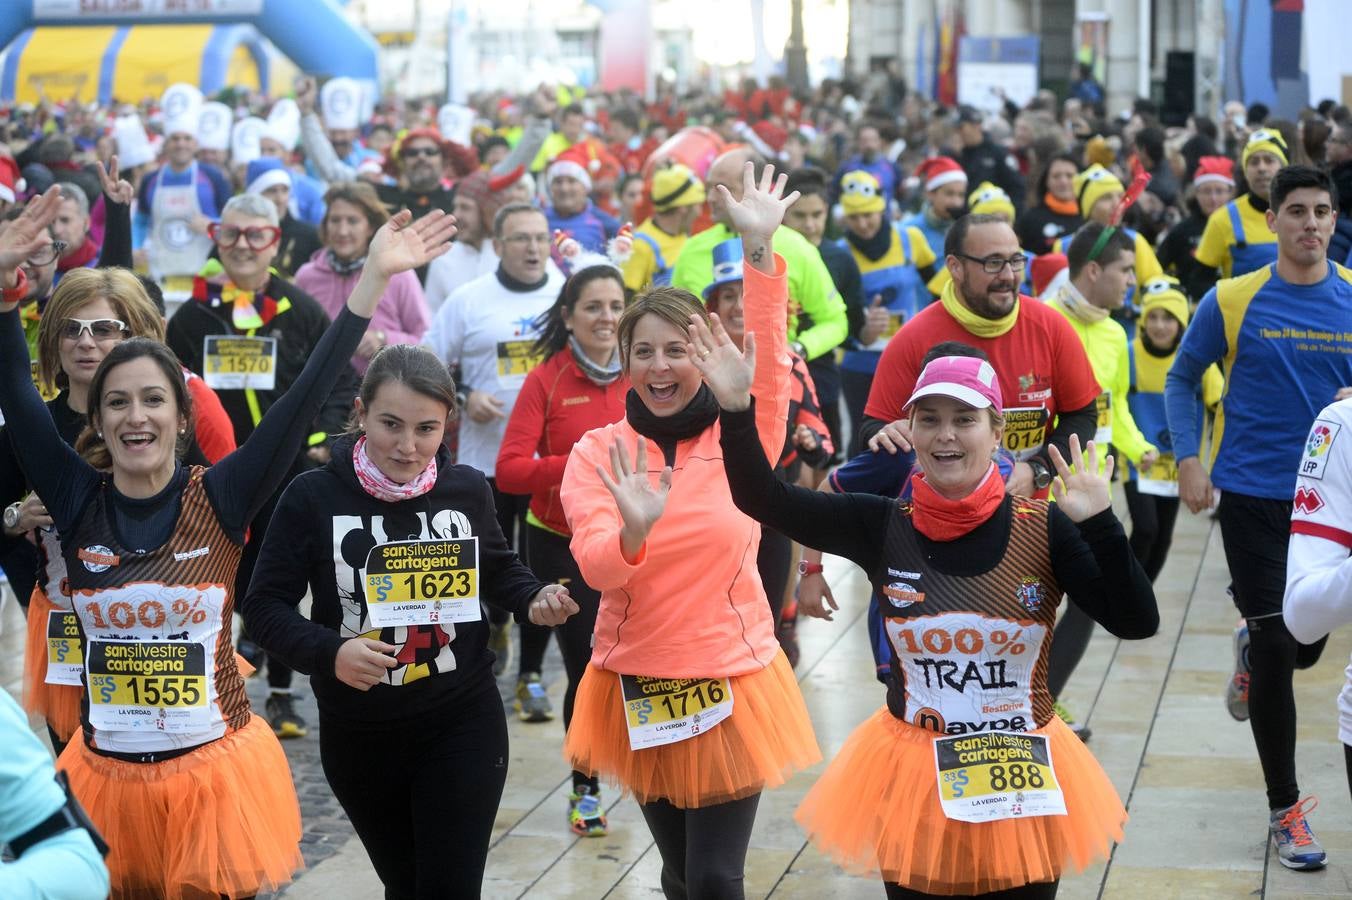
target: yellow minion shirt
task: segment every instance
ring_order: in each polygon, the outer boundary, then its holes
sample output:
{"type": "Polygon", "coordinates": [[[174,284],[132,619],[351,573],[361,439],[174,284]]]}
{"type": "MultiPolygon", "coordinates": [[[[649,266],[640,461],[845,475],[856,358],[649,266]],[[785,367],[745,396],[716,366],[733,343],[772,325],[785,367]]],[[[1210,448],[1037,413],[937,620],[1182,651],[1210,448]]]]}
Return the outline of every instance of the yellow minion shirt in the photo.
{"type": "Polygon", "coordinates": [[[669,283],[671,273],[681,252],[689,238],[686,234],[669,235],[648,219],[635,229],[630,258],[622,266],[623,279],[627,289],[637,292],[657,283],[662,284],[669,283]]]}
{"type": "Polygon", "coordinates": [[[1234,224],[1236,217],[1241,224],[1243,243],[1249,247],[1260,247],[1273,244],[1271,255],[1275,259],[1276,236],[1267,225],[1265,211],[1260,211],[1252,205],[1252,195],[1247,194],[1215,210],[1208,219],[1194,256],[1201,265],[1220,268],[1223,276],[1227,278],[1248,272],[1235,272],[1233,248],[1237,245],[1234,224]]]}

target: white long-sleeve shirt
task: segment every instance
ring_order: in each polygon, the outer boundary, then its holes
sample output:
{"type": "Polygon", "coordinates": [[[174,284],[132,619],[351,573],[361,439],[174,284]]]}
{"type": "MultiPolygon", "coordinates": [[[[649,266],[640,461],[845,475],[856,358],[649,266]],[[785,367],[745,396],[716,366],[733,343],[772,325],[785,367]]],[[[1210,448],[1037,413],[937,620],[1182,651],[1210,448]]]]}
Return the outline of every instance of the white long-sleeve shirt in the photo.
{"type": "MultiPolygon", "coordinates": [[[[1337,627],[1352,623],[1352,398],[1325,407],[1313,423],[1302,454],[1293,505],[1291,538],[1288,552],[1286,588],[1282,615],[1289,631],[1302,643],[1314,643],[1337,627]]],[[[1352,745],[1352,664],[1348,664],[1346,682],[1338,698],[1339,735],[1343,743],[1352,745]]]]}

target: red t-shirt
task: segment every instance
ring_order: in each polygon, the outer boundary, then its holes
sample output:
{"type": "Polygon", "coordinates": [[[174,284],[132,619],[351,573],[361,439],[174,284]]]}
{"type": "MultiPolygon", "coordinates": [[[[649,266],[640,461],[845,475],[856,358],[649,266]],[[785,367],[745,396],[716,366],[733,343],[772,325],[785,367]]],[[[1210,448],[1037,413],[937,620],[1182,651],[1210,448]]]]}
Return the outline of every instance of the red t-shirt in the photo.
{"type": "Polygon", "coordinates": [[[1030,457],[1044,445],[1058,412],[1082,410],[1101,393],[1083,345],[1063,315],[1039,301],[1022,295],[1015,327],[997,338],[981,338],[968,331],[936,301],[917,314],[888,342],[877,367],[864,415],[889,422],[903,418],[903,407],[913,391],[926,353],[939,342],[958,341],[986,352],[1000,380],[1006,422],[1003,445],[1022,460],[1030,457]]]}
{"type": "Polygon", "coordinates": [[[215,391],[207,385],[203,379],[185,368],[184,372],[186,383],[193,401],[195,438],[205,457],[213,465],[237,448],[233,426],[215,391]]]}

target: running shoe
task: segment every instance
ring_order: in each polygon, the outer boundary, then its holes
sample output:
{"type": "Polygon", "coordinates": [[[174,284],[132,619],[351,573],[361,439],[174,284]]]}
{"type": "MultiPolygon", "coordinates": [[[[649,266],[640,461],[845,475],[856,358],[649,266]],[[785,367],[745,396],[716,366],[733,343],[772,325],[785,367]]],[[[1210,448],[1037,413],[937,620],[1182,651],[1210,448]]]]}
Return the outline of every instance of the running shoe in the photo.
{"type": "Polygon", "coordinates": [[[241,637],[237,646],[237,651],[241,657],[253,667],[254,672],[249,675],[251,677],[264,667],[266,659],[266,654],[262,647],[246,637],[241,637]]]}
{"type": "Polygon", "coordinates": [[[515,708],[521,720],[525,722],[545,722],[553,719],[552,707],[547,695],[539,673],[527,673],[518,679],[516,690],[515,708]]]}
{"type": "Polygon", "coordinates": [[[1234,646],[1235,670],[1227,685],[1225,699],[1228,712],[1237,721],[1243,722],[1249,719],[1249,694],[1251,669],[1249,659],[1250,638],[1247,623],[1243,620],[1234,632],[1234,646]]]}
{"type": "Polygon", "coordinates": [[[494,676],[499,677],[506,671],[511,655],[510,626],[512,621],[509,619],[500,625],[489,623],[489,633],[488,646],[494,653],[496,657],[492,666],[494,676]]]}
{"type": "Polygon", "coordinates": [[[576,834],[586,837],[598,837],[607,835],[607,822],[601,806],[600,793],[594,793],[584,786],[580,791],[571,793],[569,800],[569,822],[571,830],[576,834]]]}
{"type": "Polygon", "coordinates": [[[1270,812],[1270,837],[1277,850],[1279,861],[1288,868],[1299,870],[1313,870],[1323,868],[1327,862],[1327,854],[1311,833],[1306,817],[1317,805],[1317,798],[1307,797],[1288,808],[1270,812]]]}
{"type": "Polygon", "coordinates": [[[1092,731],[1089,727],[1080,725],[1070,711],[1058,701],[1054,701],[1053,708],[1055,713],[1082,742],[1087,742],[1092,735],[1092,731]]]}
{"type": "Polygon", "coordinates": [[[305,721],[295,710],[291,694],[271,693],[266,701],[265,710],[268,721],[278,738],[285,739],[303,737],[309,732],[305,721]]]}

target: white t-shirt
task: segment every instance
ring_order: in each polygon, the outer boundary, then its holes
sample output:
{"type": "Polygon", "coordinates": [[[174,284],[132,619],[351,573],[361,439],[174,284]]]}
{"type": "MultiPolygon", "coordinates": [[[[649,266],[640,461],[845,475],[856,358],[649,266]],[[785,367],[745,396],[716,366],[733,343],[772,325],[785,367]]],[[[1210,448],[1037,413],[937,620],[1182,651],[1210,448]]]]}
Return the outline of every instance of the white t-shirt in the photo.
{"type": "MultiPolygon", "coordinates": [[[[1352,624],[1352,398],[1326,406],[1313,423],[1300,457],[1298,478],[1293,503],[1291,540],[1289,545],[1283,615],[1287,627],[1300,642],[1313,643],[1340,625],[1352,624]]],[[[1345,744],[1352,745],[1352,664],[1348,664],[1346,682],[1338,698],[1339,738],[1345,744]]]]}
{"type": "Polygon", "coordinates": [[[476,278],[495,271],[499,261],[491,239],[485,238],[479,249],[458,241],[443,255],[432,261],[428,268],[424,292],[430,312],[435,314],[454,291],[476,278]]]}
{"type": "Polygon", "coordinates": [[[550,267],[543,287],[527,292],[514,292],[502,285],[495,272],[475,278],[455,291],[437,312],[423,340],[448,366],[460,365],[463,384],[474,390],[490,393],[503,403],[504,416],[487,423],[474,422],[467,414],[460,419],[459,462],[480,469],[488,478],[494,475],[496,457],[504,434],[506,424],[529,369],[541,361],[530,352],[540,333],[531,324],[557,300],[564,282],[562,274],[550,267]]]}

